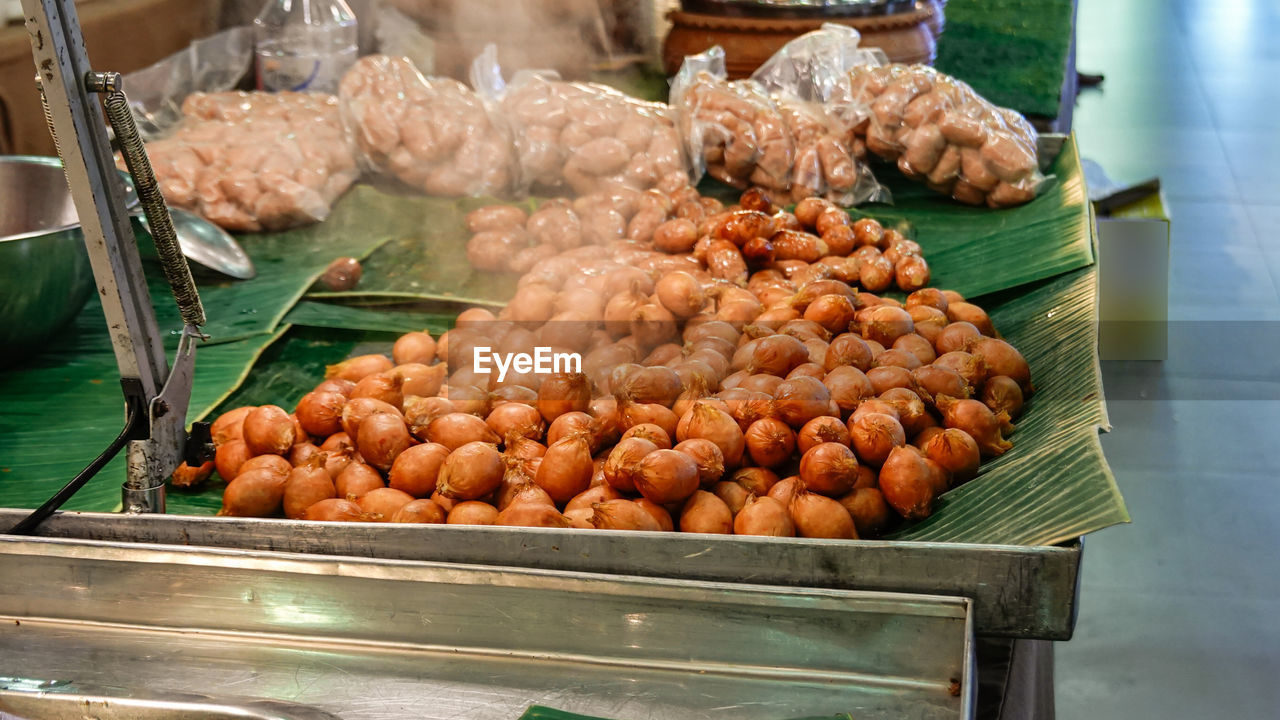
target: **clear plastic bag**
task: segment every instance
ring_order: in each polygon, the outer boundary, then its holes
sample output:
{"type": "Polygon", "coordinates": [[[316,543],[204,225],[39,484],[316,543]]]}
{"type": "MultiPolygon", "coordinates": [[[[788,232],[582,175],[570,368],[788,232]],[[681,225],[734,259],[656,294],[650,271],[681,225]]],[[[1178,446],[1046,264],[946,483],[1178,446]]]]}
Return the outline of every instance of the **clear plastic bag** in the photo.
{"type": "Polygon", "coordinates": [[[374,30],[377,52],[393,57],[403,57],[408,59],[423,75],[435,75],[436,43],[429,33],[413,18],[389,4],[378,4],[376,8],[376,24],[374,30]]]}
{"type": "Polygon", "coordinates": [[[889,191],[880,184],[865,161],[865,146],[854,130],[870,113],[869,108],[851,98],[849,72],[854,67],[882,65],[885,61],[883,51],[859,48],[860,35],[856,29],[839,24],[826,24],[820,29],[801,36],[783,46],[752,75],[752,79],[769,94],[783,114],[796,145],[796,159],[792,177],[791,198],[796,201],[811,196],[822,196],[843,206],[890,201],[889,191]]]}
{"type": "Polygon", "coordinates": [[[820,29],[799,36],[782,47],[753,73],[752,79],[763,86],[773,97],[783,96],[822,104],[826,113],[844,128],[851,129],[866,118],[870,108],[853,100],[850,91],[849,74],[854,68],[890,64],[882,49],[859,47],[861,34],[850,26],[826,22],[820,29]]]}
{"type": "Polygon", "coordinates": [[[139,130],[145,140],[162,137],[173,131],[183,119],[181,108],[185,98],[196,92],[210,93],[226,91],[236,87],[252,67],[254,46],[252,28],[234,27],[206,38],[194,40],[190,46],[150,66],[126,75],[124,85],[139,130]]]}
{"type": "Polygon", "coordinates": [[[405,184],[436,196],[451,197],[507,194],[512,185],[513,162],[509,141],[491,122],[479,97],[463,84],[448,78],[425,78],[408,59],[373,54],[360,59],[340,82],[339,98],[343,114],[363,163],[372,171],[392,175],[405,184]]]}
{"type": "Polygon", "coordinates": [[[867,149],[886,160],[896,162],[901,172],[961,202],[998,208],[1030,202],[1045,180],[1038,167],[1035,130],[1018,112],[991,104],[962,82],[926,66],[893,65],[853,69],[850,75],[851,97],[871,108],[871,113],[857,131],[865,137],[867,149]]]}
{"type": "Polygon", "coordinates": [[[349,139],[343,126],[335,97],[319,93],[193,93],[181,103],[182,120],[168,137],[147,143],[147,151],[166,201],[172,206],[188,209],[231,231],[282,230],[325,219],[336,199],[356,180],[359,174],[349,139]]]}
{"type": "Polygon", "coordinates": [[[796,149],[782,114],[761,86],[749,80],[731,82],[726,80],[723,49],[716,46],[700,54],[687,56],[671,83],[670,101],[677,114],[686,150],[693,163],[696,177],[705,173],[735,187],[759,186],[773,193],[789,192],[796,149]]]}
{"type": "Polygon", "coordinates": [[[251,28],[236,27],[197,41],[184,50],[125,77],[125,88],[163,194],[168,204],[194,212],[232,231],[282,230],[325,219],[334,201],[360,176],[354,155],[334,96],[302,93],[265,93],[230,92],[252,69],[254,42],[251,28]]]}
{"type": "Polygon", "coordinates": [[[796,153],[791,178],[790,199],[796,202],[808,197],[821,196],[843,207],[855,206],[870,202],[891,202],[891,192],[877,181],[870,167],[865,161],[865,150],[859,155],[847,145],[841,134],[833,132],[822,106],[792,99],[778,99],[777,104],[795,141],[796,153]]]}
{"type": "Polygon", "coordinates": [[[671,109],[666,105],[642,101],[600,84],[563,82],[553,71],[519,71],[508,84],[503,80],[495,48],[490,46],[472,63],[471,82],[489,109],[492,117],[506,128],[516,152],[520,191],[557,192],[569,189],[579,195],[620,191],[643,191],[663,183],[689,182],[688,171],[671,109]]]}

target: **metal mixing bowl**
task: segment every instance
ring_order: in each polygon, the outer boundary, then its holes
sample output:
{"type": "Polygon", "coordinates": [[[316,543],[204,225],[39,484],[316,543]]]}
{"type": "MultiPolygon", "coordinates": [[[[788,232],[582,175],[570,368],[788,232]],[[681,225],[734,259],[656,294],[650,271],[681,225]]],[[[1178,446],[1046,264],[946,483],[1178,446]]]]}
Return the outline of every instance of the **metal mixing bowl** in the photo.
{"type": "Polygon", "coordinates": [[[0,349],[0,366],[9,365],[26,359],[36,352],[78,314],[95,286],[76,211],[58,157],[0,156],[0,349]]]}

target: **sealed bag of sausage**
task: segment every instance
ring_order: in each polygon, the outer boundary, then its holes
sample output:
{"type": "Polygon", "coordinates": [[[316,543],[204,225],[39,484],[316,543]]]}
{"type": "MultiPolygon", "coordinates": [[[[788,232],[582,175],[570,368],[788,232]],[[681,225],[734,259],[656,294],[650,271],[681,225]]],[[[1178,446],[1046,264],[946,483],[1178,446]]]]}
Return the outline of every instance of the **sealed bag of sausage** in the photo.
{"type": "Polygon", "coordinates": [[[996,106],[975,93],[967,84],[927,66],[894,64],[880,67],[859,67],[850,71],[850,92],[855,101],[869,107],[871,112],[857,128],[869,150],[885,160],[896,162],[901,172],[963,203],[1001,208],[1022,204],[1033,199],[1046,178],[1038,171],[1036,130],[1016,111],[996,106]]]}
{"type": "Polygon", "coordinates": [[[503,195],[511,191],[514,165],[509,140],[491,122],[479,97],[463,84],[448,78],[424,77],[408,59],[376,54],[359,59],[340,81],[339,104],[364,166],[371,172],[389,175],[409,186],[433,195],[447,197],[503,195]]]}
{"type": "Polygon", "coordinates": [[[226,229],[234,231],[284,230],[325,219],[334,201],[358,178],[359,170],[334,96],[310,93],[217,92],[191,94],[181,103],[181,121],[169,136],[147,143],[147,151],[167,203],[196,213],[226,229]]]}
{"type": "Polygon", "coordinates": [[[878,48],[861,48],[861,34],[853,27],[827,22],[818,30],[812,31],[789,41],[755,71],[751,77],[773,97],[786,97],[821,104],[831,126],[836,131],[850,133],[869,116],[870,106],[852,97],[849,74],[855,68],[889,64],[887,56],[878,48]]]}
{"type": "Polygon", "coordinates": [[[688,172],[670,107],[640,100],[603,85],[563,81],[552,71],[519,71],[508,83],[504,80],[492,45],[474,61],[471,72],[472,83],[494,119],[507,130],[515,149],[519,191],[556,194],[566,191],[581,194],[642,191],[679,180],[688,185],[688,172]]]}
{"type": "Polygon", "coordinates": [[[865,145],[834,129],[822,106],[792,98],[778,98],[776,103],[794,140],[795,156],[791,176],[790,198],[794,203],[809,197],[823,197],[843,207],[859,205],[869,202],[891,202],[891,192],[877,181],[865,158],[865,145]]]}
{"type": "Polygon", "coordinates": [[[700,54],[688,56],[671,82],[670,103],[677,112],[681,135],[698,177],[704,172],[719,180],[735,187],[759,186],[772,195],[786,196],[790,192],[796,147],[781,111],[761,86],[751,80],[727,81],[723,49],[716,46],[700,54]]]}
{"type": "Polygon", "coordinates": [[[803,35],[789,42],[758,68],[751,79],[768,93],[783,115],[795,143],[795,159],[791,181],[790,199],[797,201],[807,197],[822,196],[843,206],[890,201],[890,192],[878,182],[866,161],[866,146],[853,130],[871,113],[868,107],[854,101],[849,92],[849,71],[855,67],[880,65],[886,62],[882,50],[859,48],[860,35],[856,29],[839,24],[826,24],[820,29],[803,35]]]}

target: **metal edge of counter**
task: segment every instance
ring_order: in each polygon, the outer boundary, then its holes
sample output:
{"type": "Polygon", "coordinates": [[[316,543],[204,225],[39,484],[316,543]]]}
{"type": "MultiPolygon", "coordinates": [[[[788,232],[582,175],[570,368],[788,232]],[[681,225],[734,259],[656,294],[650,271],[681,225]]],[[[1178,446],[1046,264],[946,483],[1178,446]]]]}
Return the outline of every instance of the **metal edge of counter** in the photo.
{"type": "MultiPolygon", "coordinates": [[[[394,703],[457,696],[458,703],[481,701],[491,717],[499,695],[512,706],[511,692],[535,674],[548,690],[564,683],[583,688],[585,666],[606,673],[680,673],[689,692],[718,704],[723,679],[761,685],[766,696],[794,700],[833,688],[915,703],[944,709],[928,717],[972,718],[976,681],[971,599],[945,596],[695,581],[495,566],[55,538],[0,536],[0,572],[21,579],[0,589],[0,615],[5,621],[1,674],[26,685],[46,678],[51,694],[85,692],[90,684],[134,693],[172,688],[176,678],[190,678],[185,692],[287,701],[347,716],[404,717],[394,703]],[[299,653],[320,652],[329,670],[361,682],[297,682],[299,653]],[[156,647],[158,637],[186,637],[181,652],[156,647]],[[487,670],[451,670],[459,657],[486,664],[487,670]],[[474,690],[477,678],[501,692],[491,698],[474,690]],[[74,659],[64,657],[71,646],[89,648],[74,659]],[[165,668],[138,672],[162,657],[165,668]],[[386,703],[378,714],[369,714],[370,702],[386,703]],[[290,662],[270,661],[287,651],[290,662]]],[[[668,701],[669,682],[632,675],[626,684],[636,698],[668,701]]],[[[105,717],[141,717],[124,707],[105,717]]],[[[512,712],[528,702],[517,692],[512,712]]],[[[437,711],[421,717],[451,717],[437,711]]]]}
{"type": "MultiPolygon", "coordinates": [[[[585,532],[545,528],[309,522],[269,519],[65,512],[52,516],[38,529],[39,536],[156,545],[182,545],[367,558],[428,561],[693,580],[836,589],[917,593],[968,597],[974,602],[974,628],[977,635],[1055,640],[1070,640],[1075,624],[1081,554],[1079,541],[1060,546],[1014,546],[913,542],[824,540],[612,531],[585,532]]],[[[0,508],[0,526],[9,527],[29,511],[0,508]]]]}

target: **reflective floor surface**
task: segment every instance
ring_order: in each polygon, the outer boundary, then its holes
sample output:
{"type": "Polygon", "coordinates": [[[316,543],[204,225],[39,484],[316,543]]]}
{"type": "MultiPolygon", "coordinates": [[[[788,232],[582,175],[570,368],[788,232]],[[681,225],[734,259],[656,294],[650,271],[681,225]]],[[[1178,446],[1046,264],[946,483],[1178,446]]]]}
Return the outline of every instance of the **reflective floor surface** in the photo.
{"type": "Polygon", "coordinates": [[[1081,93],[1075,123],[1082,152],[1120,181],[1134,182],[1159,175],[1173,223],[1170,278],[1170,359],[1164,363],[1104,362],[1104,377],[1114,431],[1102,443],[1130,508],[1134,523],[1097,533],[1086,544],[1081,612],[1075,639],[1057,647],[1057,711],[1062,720],[1110,718],[1272,718],[1280,715],[1280,453],[1275,445],[1280,419],[1280,282],[1280,3],[1273,0],[1080,0],[1078,69],[1107,76],[1101,88],[1081,93]]]}

